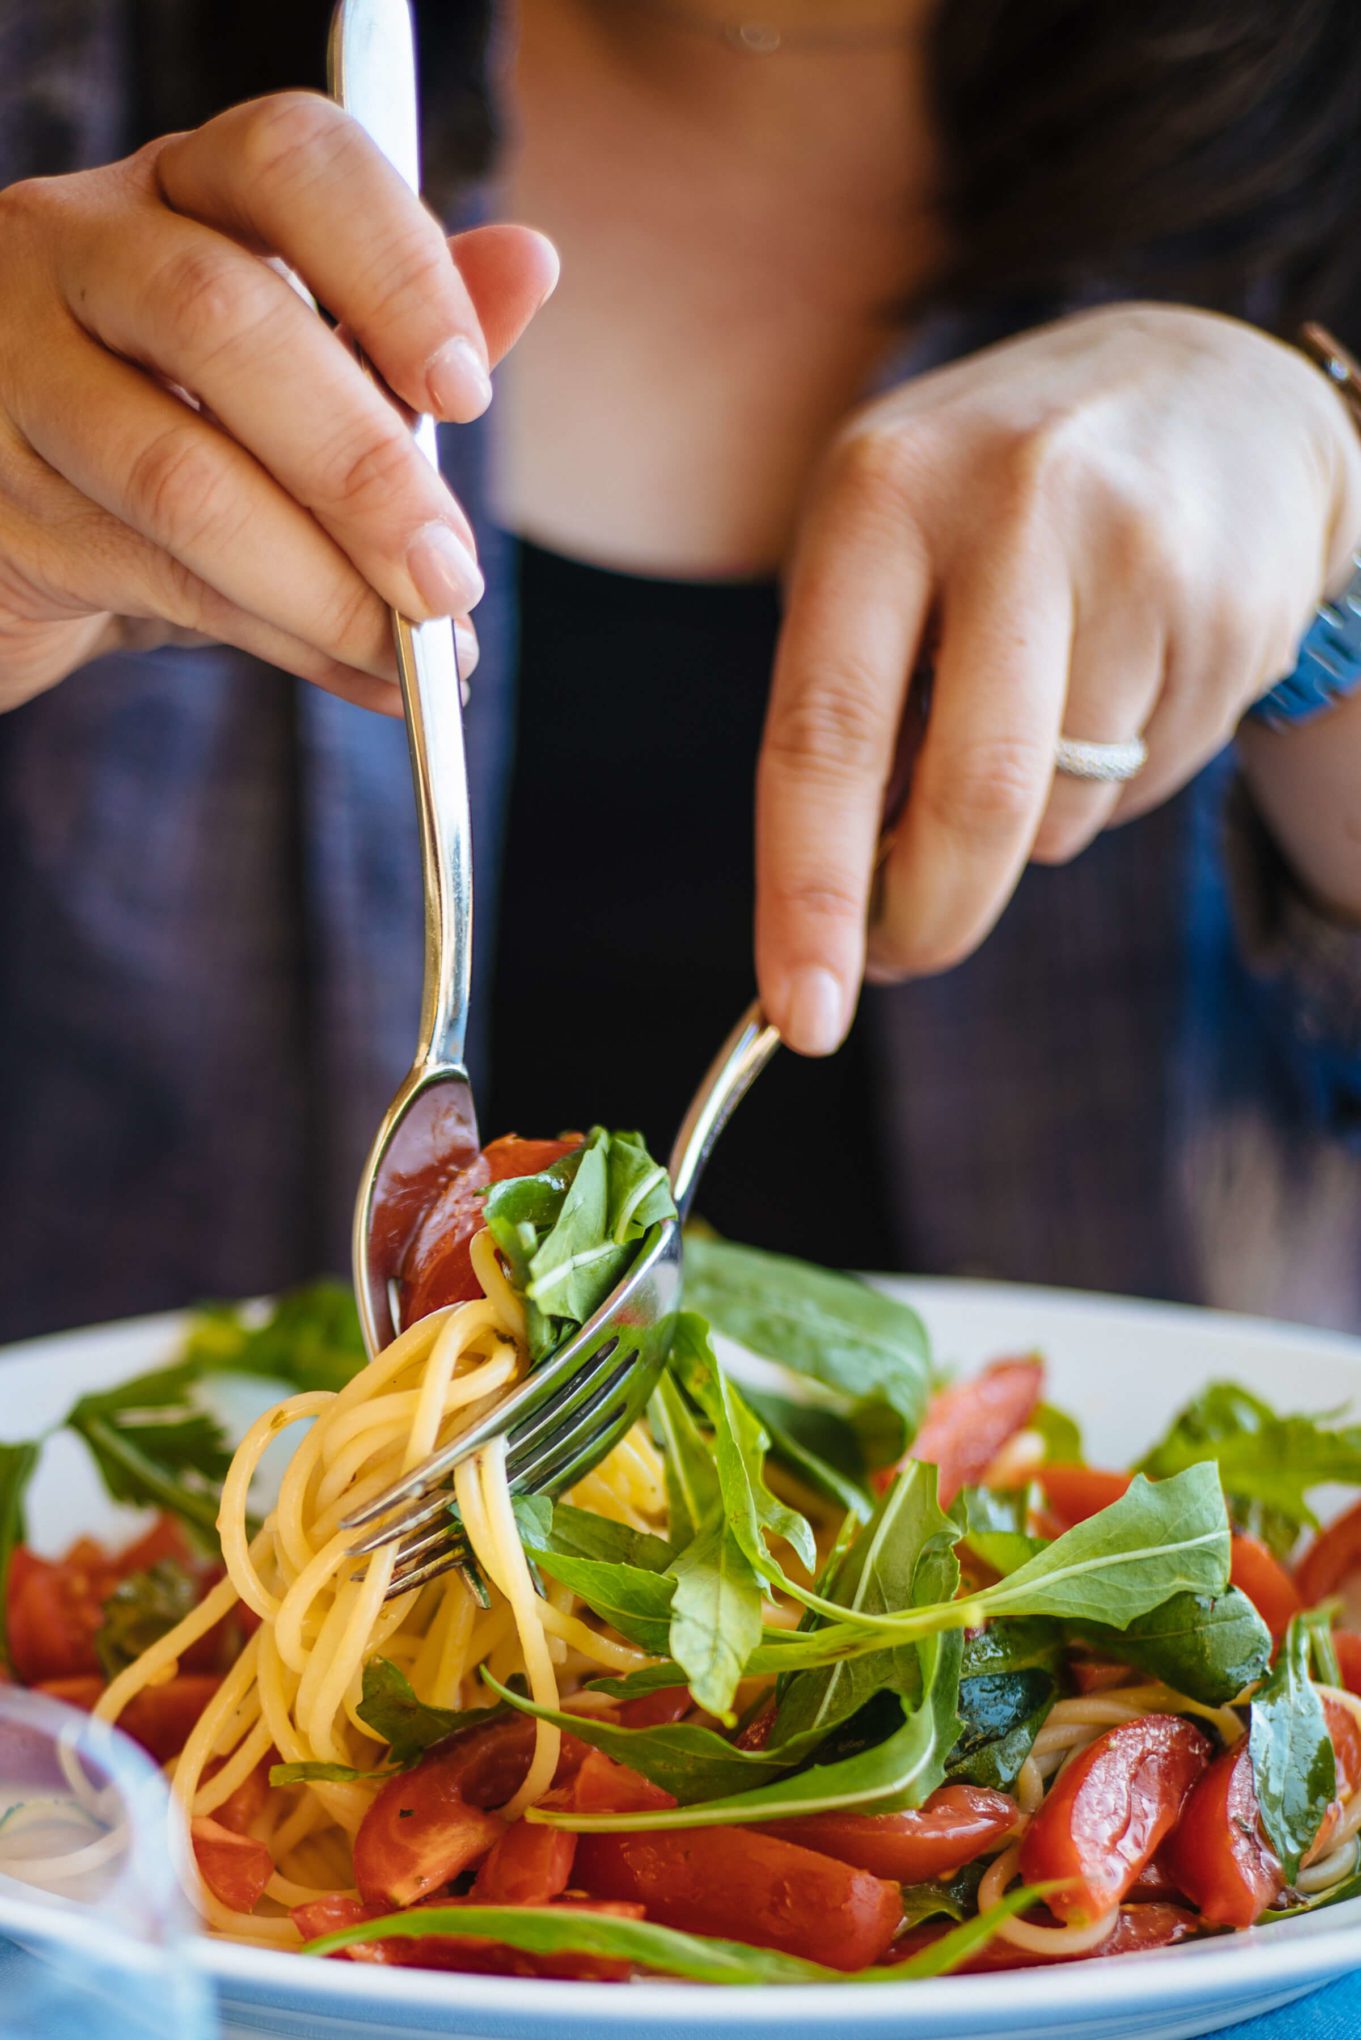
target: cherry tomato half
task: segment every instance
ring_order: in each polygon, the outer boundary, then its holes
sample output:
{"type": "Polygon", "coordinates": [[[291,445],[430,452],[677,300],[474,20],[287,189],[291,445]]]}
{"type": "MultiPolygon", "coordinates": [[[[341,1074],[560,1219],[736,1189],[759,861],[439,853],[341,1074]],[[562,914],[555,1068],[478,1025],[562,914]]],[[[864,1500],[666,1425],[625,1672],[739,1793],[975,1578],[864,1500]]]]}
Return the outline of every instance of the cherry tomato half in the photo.
{"type": "Polygon", "coordinates": [[[1132,1473],[1094,1468],[1075,1463],[1057,1462],[1040,1467],[1035,1474],[1059,1529],[1066,1529],[1088,1519],[1121,1498],[1134,1480],[1132,1473]]]}
{"type": "Polygon", "coordinates": [[[525,1140],[510,1134],[490,1143],[468,1168],[451,1178],[427,1209],[406,1251],[402,1266],[404,1322],[410,1323],[443,1306],[476,1298],[481,1293],[471,1265],[471,1240],[481,1226],[486,1189],[493,1183],[538,1173],[582,1143],[579,1134],[556,1140],[525,1140]]]}
{"type": "Polygon", "coordinates": [[[1361,1614],[1361,1501],[1318,1534],[1296,1566],[1296,1579],[1304,1604],[1310,1606],[1355,1588],[1358,1614],[1361,1614]]]}
{"type": "MultiPolygon", "coordinates": [[[[937,1466],[940,1502],[947,1508],[962,1487],[979,1481],[999,1451],[1027,1424],[1042,1394],[1043,1362],[1033,1357],[996,1362],[982,1373],[943,1390],[934,1397],[909,1452],[909,1458],[937,1466]]],[[[887,1486],[887,1475],[879,1483],[887,1486]]]]}
{"type": "Polygon", "coordinates": [[[355,1837],[353,1856],[356,1886],[365,1903],[389,1909],[408,1906],[433,1894],[481,1858],[505,1833],[505,1824],[490,1809],[512,1798],[528,1767],[534,1743],[534,1723],[521,1715],[465,1731],[426,1757],[410,1771],[385,1782],[365,1814],[355,1837]]]}
{"type": "Polygon", "coordinates": [[[1109,1911],[1124,1897],[1178,1820],[1190,1790],[1209,1762],[1210,1742],[1200,1730],[1182,1717],[1153,1713],[1116,1726],[1098,1737],[1057,1779],[1021,1842],[1020,1867],[1025,1882],[1060,1882],[1046,1903],[1059,1919],[1072,1924],[1094,1920],[1109,1911]]]}
{"type": "Polygon", "coordinates": [[[946,1785],[931,1795],[920,1809],[883,1814],[827,1812],[766,1825],[758,1831],[781,1837],[901,1884],[951,1877],[983,1853],[995,1852],[1014,1836],[1022,1821],[1017,1803],[1002,1792],[966,1785],[946,1785]]]}
{"type": "Polygon", "coordinates": [[[1247,1737],[1215,1759],[1193,1786],[1176,1826],[1159,1855],[1180,1890],[1198,1906],[1207,1923],[1245,1929],[1278,1899],[1285,1885],[1282,1869],[1263,1832],[1248,1742],[1247,1737]]]}
{"type": "Polygon", "coordinates": [[[191,1837],[196,1862],[206,1885],[223,1904],[239,1912],[250,1913],[261,1897],[275,1867],[266,1844],[231,1830],[209,1816],[197,1816],[191,1822],[191,1837]]]}
{"type": "Polygon", "coordinates": [[[492,1905],[542,1906],[559,1896],[570,1884],[577,1837],[572,1832],[518,1820],[505,1827],[480,1866],[471,1891],[474,1902],[492,1905]]]}
{"type": "Polygon", "coordinates": [[[1275,1638],[1282,1637],[1293,1616],[1301,1612],[1304,1605],[1294,1580],[1261,1540],[1248,1534],[1237,1533],[1232,1536],[1231,1581],[1254,1605],[1275,1638]]]}

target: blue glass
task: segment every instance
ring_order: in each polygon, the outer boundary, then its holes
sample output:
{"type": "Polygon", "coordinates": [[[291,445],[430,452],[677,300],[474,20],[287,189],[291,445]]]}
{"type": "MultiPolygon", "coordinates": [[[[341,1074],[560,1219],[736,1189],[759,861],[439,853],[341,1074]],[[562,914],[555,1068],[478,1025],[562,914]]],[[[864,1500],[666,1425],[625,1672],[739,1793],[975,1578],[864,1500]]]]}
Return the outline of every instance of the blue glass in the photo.
{"type": "Polygon", "coordinates": [[[214,2040],[219,2030],[211,1990],[195,1965],[196,1918],[184,1882],[186,1838],[160,1769],[127,1737],[42,1695],[0,1686],[0,2027],[7,2040],[214,2040]]]}

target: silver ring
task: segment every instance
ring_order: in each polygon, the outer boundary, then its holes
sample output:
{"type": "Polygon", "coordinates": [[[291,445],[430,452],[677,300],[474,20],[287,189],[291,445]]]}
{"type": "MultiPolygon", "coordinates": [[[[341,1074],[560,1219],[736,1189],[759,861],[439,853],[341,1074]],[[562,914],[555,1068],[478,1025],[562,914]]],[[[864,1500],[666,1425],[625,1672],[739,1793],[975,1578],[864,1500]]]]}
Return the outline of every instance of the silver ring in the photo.
{"type": "Polygon", "coordinates": [[[1057,771],[1069,777],[1086,781],[1106,783],[1124,783],[1135,778],[1147,763],[1148,751],[1145,741],[1140,736],[1123,742],[1105,743],[1077,740],[1061,736],[1057,742],[1055,763],[1057,771]]]}

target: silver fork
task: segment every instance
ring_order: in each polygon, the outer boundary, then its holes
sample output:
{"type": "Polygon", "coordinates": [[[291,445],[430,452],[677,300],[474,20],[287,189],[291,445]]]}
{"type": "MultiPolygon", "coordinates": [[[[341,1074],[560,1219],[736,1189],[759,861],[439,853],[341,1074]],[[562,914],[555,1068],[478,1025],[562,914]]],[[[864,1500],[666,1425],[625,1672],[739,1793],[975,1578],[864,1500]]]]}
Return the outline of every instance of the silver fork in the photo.
{"type": "MultiPolygon", "coordinates": [[[[364,1169],[356,1201],[352,1249],[354,1283],[365,1343],[372,1357],[397,1331],[396,1282],[415,1227],[443,1185],[476,1156],[480,1145],[473,1097],[464,1061],[469,998],[472,921],[470,821],[459,679],[452,622],[442,619],[418,625],[391,612],[419,820],[424,901],[424,985],[417,1047],[412,1066],[384,1114],[364,1169]]],[[[338,0],[332,19],[328,61],[331,93],[364,128],[415,192],[420,190],[415,54],[408,0],[338,0]]],[[[412,433],[422,454],[438,467],[435,421],[416,418],[412,433]]]]}
{"type": "Polygon", "coordinates": [[[779,1045],[780,1036],[755,1003],[742,1016],[706,1074],[685,1115],[670,1156],[669,1173],[678,1216],[654,1229],[628,1274],[583,1327],[480,1420],[344,1522],[343,1528],[377,1527],[350,1548],[356,1558],[397,1542],[397,1559],[387,1598],[409,1591],[468,1560],[462,1526],[451,1512],[450,1482],[454,1467],[501,1435],[507,1440],[507,1473],[512,1492],[557,1494],[577,1483],[618,1442],[642,1413],[665,1367],[681,1290],[681,1231],[707,1158],[731,1114],[779,1045]]]}

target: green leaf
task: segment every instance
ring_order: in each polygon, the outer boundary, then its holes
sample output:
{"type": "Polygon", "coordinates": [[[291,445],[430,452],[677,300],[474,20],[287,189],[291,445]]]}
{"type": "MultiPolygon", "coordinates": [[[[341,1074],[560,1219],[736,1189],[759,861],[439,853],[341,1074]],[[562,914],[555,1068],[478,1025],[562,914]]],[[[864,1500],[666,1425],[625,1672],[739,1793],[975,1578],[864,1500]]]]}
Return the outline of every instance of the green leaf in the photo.
{"type": "Polygon", "coordinates": [[[86,1444],[106,1489],[115,1501],[165,1510],[187,1524],[210,1546],[216,1543],[215,1527],[222,1483],[232,1456],[225,1436],[215,1418],[196,1404],[192,1395],[201,1371],[195,1363],[182,1361],[170,1367],[139,1376],[115,1388],[80,1397],[65,1422],[86,1444]]]}
{"type": "Polygon", "coordinates": [[[689,1311],[677,1315],[669,1364],[689,1396],[701,1407],[713,1430],[713,1448],[724,1512],[733,1534],[759,1578],[771,1581],[783,1579],[778,1565],[772,1565],[768,1540],[773,1537],[787,1541],[811,1572],[818,1560],[811,1526],[801,1514],[777,1500],[766,1483],[763,1468],[770,1437],[718,1363],[705,1321],[689,1311]]]}
{"type": "Polygon", "coordinates": [[[1102,1622],[1123,1632],[1135,1620],[1181,1592],[1221,1595],[1228,1586],[1230,1536],[1223,1494],[1213,1465],[1194,1465],[1175,1477],[1152,1483],[1138,1475],[1123,1497],[1050,1543],[1008,1577],[974,1597],[967,1606],[990,1618],[1000,1614],[1049,1614],[1077,1621],[1102,1622]]]}
{"type": "Polygon", "coordinates": [[[365,1771],[339,1763],[320,1761],[301,1761],[272,1765],[269,1772],[269,1783],[276,1787],[315,1783],[363,1783],[378,1782],[401,1774],[398,1766],[365,1771]]]}
{"type": "Polygon", "coordinates": [[[503,1701],[531,1717],[550,1721],[671,1793],[680,1804],[720,1797],[778,1777],[794,1767],[802,1752],[743,1750],[703,1725],[683,1722],[633,1730],[597,1717],[544,1708],[504,1687],[483,1667],[482,1678],[503,1701]]]}
{"type": "Polygon", "coordinates": [[[1252,1699],[1249,1746],[1263,1829],[1281,1863],[1288,1885],[1293,1882],[1337,1789],[1335,1755],[1320,1697],[1309,1676],[1310,1640],[1307,1626],[1298,1617],[1291,1621],[1272,1672],[1252,1699]]]}
{"type": "Polygon", "coordinates": [[[901,1455],[924,1414],[932,1380],[927,1337],[919,1317],[908,1306],[855,1279],[792,1259],[693,1234],[687,1237],[685,1249],[686,1304],[744,1347],[869,1409],[848,1412],[858,1428],[868,1418],[863,1435],[873,1439],[877,1464],[893,1463],[901,1455]],[[883,1418],[890,1411],[896,1421],[885,1428],[883,1418]]]}
{"type": "MultiPolygon", "coordinates": [[[[882,1614],[908,1609],[923,1600],[938,1602],[952,1598],[960,1571],[952,1550],[958,1527],[938,1508],[935,1471],[912,1461],[881,1499],[873,1517],[846,1550],[827,1585],[827,1595],[852,1614],[882,1614]]],[[[819,1729],[823,1734],[849,1718],[879,1690],[895,1691],[915,1705],[921,1693],[921,1668],[916,1648],[911,1644],[883,1649],[794,1675],[781,1697],[771,1741],[775,1745],[819,1729]]]]}
{"type": "Polygon", "coordinates": [[[668,1527],[672,1543],[679,1549],[692,1542],[702,1526],[719,1506],[719,1484],[711,1443],[701,1434],[693,1414],[673,1376],[668,1371],[661,1376],[650,1406],[663,1450],[668,1502],[668,1527]]]}
{"type": "Polygon", "coordinates": [[[622,1564],[657,1573],[663,1572],[676,1556],[674,1547],[659,1536],[640,1531],[593,1512],[560,1501],[552,1506],[547,1537],[537,1536],[531,1540],[537,1547],[545,1545],[560,1554],[622,1564]]]}
{"type": "Polygon", "coordinates": [[[648,1153],[639,1135],[593,1128],[583,1144],[537,1174],[493,1184],[484,1203],[486,1221],[526,1304],[527,1340],[532,1361],[542,1360],[594,1313],[635,1259],[647,1234],[676,1211],[665,1171],[648,1153]]]}
{"type": "Polygon", "coordinates": [[[7,1623],[9,1578],[12,1559],[16,1546],[25,1540],[25,1497],[41,1454],[41,1443],[34,1441],[7,1441],[0,1444],[0,1655],[9,1663],[7,1623]]]}
{"type": "Polygon", "coordinates": [[[762,1634],[762,1586],[759,1578],[730,1524],[719,1516],[674,1560],[670,1572],[675,1585],[668,1642],[669,1654],[681,1665],[697,1704],[721,1720],[731,1721],[734,1694],[762,1634]]]}
{"type": "Polygon", "coordinates": [[[173,1560],[162,1560],[145,1570],[126,1577],[115,1586],[103,1604],[101,1623],[94,1640],[96,1654],[107,1679],[112,1680],[155,1642],[168,1633],[197,1606],[200,1596],[198,1584],[186,1568],[173,1560]]]}
{"type": "Polygon", "coordinates": [[[1300,1619],[1308,1632],[1310,1647],[1310,1662],[1313,1678],[1321,1684],[1340,1688],[1344,1683],[1332,1630],[1341,1610],[1340,1600],[1333,1599],[1303,1613],[1300,1619]]]}
{"type": "Polygon", "coordinates": [[[956,1499],[955,1507],[963,1516],[967,1546],[983,1563],[1005,1578],[1043,1549],[1046,1540],[1032,1536],[1027,1529],[1032,1503],[1032,1490],[1025,1488],[1004,1490],[967,1486],[956,1499]]]}
{"type": "Polygon", "coordinates": [[[421,1703],[403,1672],[387,1659],[373,1659],[364,1665],[362,1697],[356,1711],[360,1719],[389,1745],[395,1766],[403,1769],[430,1748],[464,1728],[483,1725],[501,1711],[497,1708],[452,1710],[421,1703]]]}
{"type": "Polygon", "coordinates": [[[548,1547],[525,1545],[527,1555],[543,1573],[569,1587],[618,1632],[653,1655],[668,1653],[675,1584],[670,1577],[630,1564],[579,1558],[548,1547]]]}
{"type": "Polygon", "coordinates": [[[771,1455],[814,1491],[861,1521],[868,1520],[875,1504],[866,1483],[867,1464],[858,1429],[834,1408],[755,1390],[744,1383],[742,1395],[769,1435],[771,1455]]]}
{"type": "Polygon", "coordinates": [[[1047,1886],[1012,1891],[995,1907],[940,1938],[906,1962],[847,1973],[796,1956],[735,1941],[689,1934],[644,1920],[625,1919],[584,1908],[479,1906],[423,1907],[356,1924],[308,1943],[303,1952],[322,1955],[359,1943],[434,1935],[493,1940],[534,1954],[576,1953],[623,1961],[641,1968],[697,1982],[744,1986],[772,1984],[910,1982],[948,1974],[984,1946],[1003,1922],[1035,1903],[1047,1886]]]}
{"type": "Polygon", "coordinates": [[[250,1325],[240,1306],[207,1305],[193,1315],[182,1352],[183,1360],[205,1373],[224,1372],[248,1374],[285,1382],[299,1391],[341,1390],[367,1362],[351,1285],[333,1281],[320,1281],[283,1293],[260,1325],[250,1325]]]}
{"type": "Polygon", "coordinates": [[[963,1649],[959,1709],[964,1727],[948,1761],[949,1779],[1009,1792],[1058,1693],[1064,1654],[1063,1634],[1058,1624],[1044,1617],[998,1621],[966,1637],[963,1649]]]}
{"type": "Polygon", "coordinates": [[[1318,1526],[1307,1495],[1324,1484],[1361,1485],[1361,1425],[1334,1426],[1323,1416],[1277,1414],[1268,1403],[1235,1383],[1212,1383],[1179,1414],[1163,1438],[1141,1462],[1141,1469],[1156,1479],[1200,1461],[1214,1460],[1234,1514],[1245,1527],[1263,1536],[1280,1557],[1289,1552],[1301,1528],[1318,1526]]]}
{"type": "Polygon", "coordinates": [[[1218,1597],[1183,1592],[1119,1630],[1092,1621],[1069,1624],[1072,1637],[1154,1676],[1178,1692],[1207,1705],[1223,1706],[1262,1677],[1271,1659],[1272,1637],[1252,1603],[1238,1589],[1231,1587],[1218,1597]]]}
{"type": "Polygon", "coordinates": [[[1042,1401],[1029,1418],[1026,1428],[1038,1432],[1045,1444],[1044,1463],[1079,1464],[1085,1460],[1085,1454],[1080,1427],[1070,1414],[1042,1401]]]}
{"type": "Polygon", "coordinates": [[[977,1893],[986,1865],[982,1860],[966,1865],[954,1878],[947,1880],[928,1880],[902,1887],[904,1926],[909,1927],[934,1918],[948,1918],[958,1922],[970,1920],[978,1914],[977,1893]]]}

